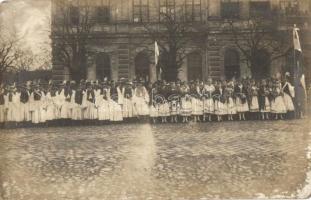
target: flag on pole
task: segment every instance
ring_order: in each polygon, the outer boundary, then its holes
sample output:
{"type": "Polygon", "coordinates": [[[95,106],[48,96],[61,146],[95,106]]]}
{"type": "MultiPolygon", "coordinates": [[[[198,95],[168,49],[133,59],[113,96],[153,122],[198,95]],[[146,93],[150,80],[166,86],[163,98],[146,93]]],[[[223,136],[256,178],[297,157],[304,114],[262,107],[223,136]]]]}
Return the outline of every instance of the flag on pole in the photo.
{"type": "MultiPolygon", "coordinates": [[[[299,27],[298,29],[294,23],[293,34],[294,51],[299,51],[298,56],[295,52],[294,55],[296,76],[294,76],[297,77],[296,83],[297,83],[295,87],[297,87],[300,85],[304,91],[303,90],[305,100],[307,97],[305,77],[303,70],[303,67],[301,66],[300,65],[302,57],[302,51],[299,34],[299,27]]],[[[297,98],[299,98],[298,96],[297,98]]]]}
{"type": "Polygon", "coordinates": [[[303,73],[300,79],[300,82],[301,84],[304,89],[305,94],[305,98],[307,98],[306,84],[305,80],[305,76],[303,73]]]}
{"type": "Polygon", "coordinates": [[[159,64],[158,63],[160,54],[159,49],[157,42],[156,40],[155,42],[155,65],[159,64]]]}
{"type": "MultiPolygon", "coordinates": [[[[155,66],[157,66],[159,62],[160,51],[159,48],[157,41],[155,41],[155,66]]],[[[159,71],[159,77],[157,78],[161,78],[162,74],[162,70],[160,66],[159,71]]]]}
{"type": "Polygon", "coordinates": [[[299,28],[296,27],[296,25],[295,23],[293,30],[293,36],[294,50],[296,50],[300,52],[302,52],[302,50],[300,42],[299,33],[298,34],[299,28]]]}

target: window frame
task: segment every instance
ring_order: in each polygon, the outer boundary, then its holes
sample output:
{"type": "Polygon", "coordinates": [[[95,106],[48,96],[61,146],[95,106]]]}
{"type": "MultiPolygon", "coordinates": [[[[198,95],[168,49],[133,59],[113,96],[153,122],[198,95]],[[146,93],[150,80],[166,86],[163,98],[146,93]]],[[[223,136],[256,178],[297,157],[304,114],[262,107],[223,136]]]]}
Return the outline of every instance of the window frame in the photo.
{"type": "Polygon", "coordinates": [[[266,18],[271,16],[272,11],[271,6],[271,2],[269,1],[250,1],[249,4],[249,14],[250,18],[255,18],[259,17],[266,18]],[[267,6],[266,10],[264,10],[258,9],[258,6],[261,7],[267,6]],[[263,5],[260,5],[261,4],[263,5]]]}
{"type": "Polygon", "coordinates": [[[159,0],[159,20],[160,22],[164,20],[161,19],[161,15],[162,13],[166,13],[171,12],[169,13],[173,14],[173,18],[176,19],[176,0],[159,0]],[[165,12],[162,12],[162,10],[165,10],[165,12]]]}
{"type": "Polygon", "coordinates": [[[132,3],[132,8],[133,10],[132,15],[132,19],[134,23],[140,23],[149,22],[150,20],[149,0],[133,0],[132,3]],[[138,13],[136,13],[135,8],[137,9],[138,7],[138,13]],[[136,2],[140,2],[138,4],[134,3],[136,2]],[[146,4],[142,3],[144,2],[148,2],[146,4]],[[146,15],[145,13],[144,11],[146,11],[146,15]],[[138,19],[137,21],[134,19],[138,19]]]}
{"type": "Polygon", "coordinates": [[[185,21],[188,22],[201,22],[202,20],[202,0],[185,0],[184,4],[185,6],[185,21]],[[199,12],[197,16],[196,7],[199,6],[199,12]],[[191,9],[190,13],[187,8],[190,7],[191,9]],[[197,17],[199,17],[199,20],[197,20],[197,17]],[[197,3],[198,2],[200,3],[197,3]]]}
{"type": "Polygon", "coordinates": [[[95,17],[96,23],[103,24],[109,24],[111,21],[111,9],[110,5],[103,5],[99,6],[96,6],[95,9],[95,17]]]}
{"type": "Polygon", "coordinates": [[[80,23],[80,11],[79,6],[70,5],[69,10],[69,21],[71,25],[79,25],[80,23]]]}
{"type": "Polygon", "coordinates": [[[221,0],[221,6],[220,4],[221,9],[221,13],[220,14],[222,19],[240,19],[241,17],[241,0],[221,0]],[[229,12],[229,14],[226,14],[230,8],[228,8],[231,7],[232,11],[229,12]],[[232,14],[236,12],[236,14],[234,15],[232,14]],[[228,6],[230,7],[224,7],[226,6],[228,6]],[[234,9],[238,8],[237,9],[237,10],[234,9]]]}

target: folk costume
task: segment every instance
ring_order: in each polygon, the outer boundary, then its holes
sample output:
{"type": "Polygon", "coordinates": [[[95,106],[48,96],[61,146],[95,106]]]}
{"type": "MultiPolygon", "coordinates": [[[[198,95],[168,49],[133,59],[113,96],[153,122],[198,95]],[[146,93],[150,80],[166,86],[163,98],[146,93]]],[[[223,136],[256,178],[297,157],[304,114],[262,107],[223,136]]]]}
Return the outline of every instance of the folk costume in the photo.
{"type": "Polygon", "coordinates": [[[119,103],[120,101],[117,88],[112,85],[112,87],[110,89],[109,109],[110,111],[110,121],[122,121],[123,119],[122,107],[121,106],[119,103]]]}
{"type": "Polygon", "coordinates": [[[145,87],[141,84],[142,83],[138,84],[134,91],[134,102],[138,117],[139,116],[145,116],[149,115],[149,95],[145,87]]]}
{"type": "Polygon", "coordinates": [[[258,94],[258,92],[259,88],[254,84],[249,88],[249,100],[250,112],[259,112],[258,94]]]}
{"type": "Polygon", "coordinates": [[[294,106],[293,99],[295,96],[294,92],[294,88],[289,81],[286,80],[282,87],[283,95],[284,102],[286,107],[287,112],[293,112],[295,110],[294,106]]]}
{"type": "Polygon", "coordinates": [[[103,121],[108,121],[110,118],[109,102],[110,96],[110,88],[106,85],[104,85],[101,91],[101,95],[98,97],[101,99],[96,99],[96,101],[98,112],[98,120],[103,121]]]}
{"type": "Polygon", "coordinates": [[[282,119],[283,118],[282,114],[285,114],[287,111],[286,106],[284,102],[282,88],[281,84],[278,80],[274,85],[273,92],[273,97],[274,97],[271,103],[271,112],[275,114],[277,120],[278,118],[279,115],[282,119]]]}
{"type": "Polygon", "coordinates": [[[204,110],[204,114],[205,114],[209,115],[214,114],[214,102],[212,96],[213,92],[215,91],[215,87],[210,82],[209,84],[205,84],[204,86],[203,93],[203,100],[204,110]]]}

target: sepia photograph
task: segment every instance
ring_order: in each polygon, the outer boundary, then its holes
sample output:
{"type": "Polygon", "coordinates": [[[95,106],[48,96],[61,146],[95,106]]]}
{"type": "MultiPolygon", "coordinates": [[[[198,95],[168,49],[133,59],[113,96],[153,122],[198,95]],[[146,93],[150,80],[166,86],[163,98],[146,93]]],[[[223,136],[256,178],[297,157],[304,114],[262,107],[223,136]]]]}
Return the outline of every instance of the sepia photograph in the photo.
{"type": "Polygon", "coordinates": [[[0,0],[0,200],[195,200],[228,199],[311,199],[311,0],[0,0]]]}

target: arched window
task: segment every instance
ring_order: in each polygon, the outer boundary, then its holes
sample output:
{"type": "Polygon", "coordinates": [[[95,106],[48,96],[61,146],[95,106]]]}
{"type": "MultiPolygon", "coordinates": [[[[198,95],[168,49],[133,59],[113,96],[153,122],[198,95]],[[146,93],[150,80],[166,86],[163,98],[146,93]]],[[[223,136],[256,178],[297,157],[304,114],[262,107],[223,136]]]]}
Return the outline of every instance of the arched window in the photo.
{"type": "Polygon", "coordinates": [[[187,60],[188,81],[194,80],[198,80],[196,79],[202,80],[202,57],[200,53],[201,52],[194,52],[189,54],[188,53],[187,60]]]}
{"type": "Polygon", "coordinates": [[[255,53],[256,57],[252,60],[251,65],[251,67],[252,77],[256,79],[260,79],[269,77],[270,73],[270,54],[265,50],[259,50],[255,53]]]}
{"type": "Polygon", "coordinates": [[[239,78],[240,76],[240,59],[238,51],[233,49],[228,49],[225,51],[224,58],[224,71],[226,79],[239,78]]]}
{"type": "Polygon", "coordinates": [[[136,78],[142,78],[146,80],[149,75],[149,70],[150,62],[149,57],[147,53],[148,52],[139,52],[135,58],[135,72],[136,78]]]}
{"type": "Polygon", "coordinates": [[[101,53],[97,55],[96,60],[96,79],[101,80],[103,80],[105,76],[106,77],[109,79],[111,79],[111,69],[110,58],[108,54],[106,53],[101,53]]]}

